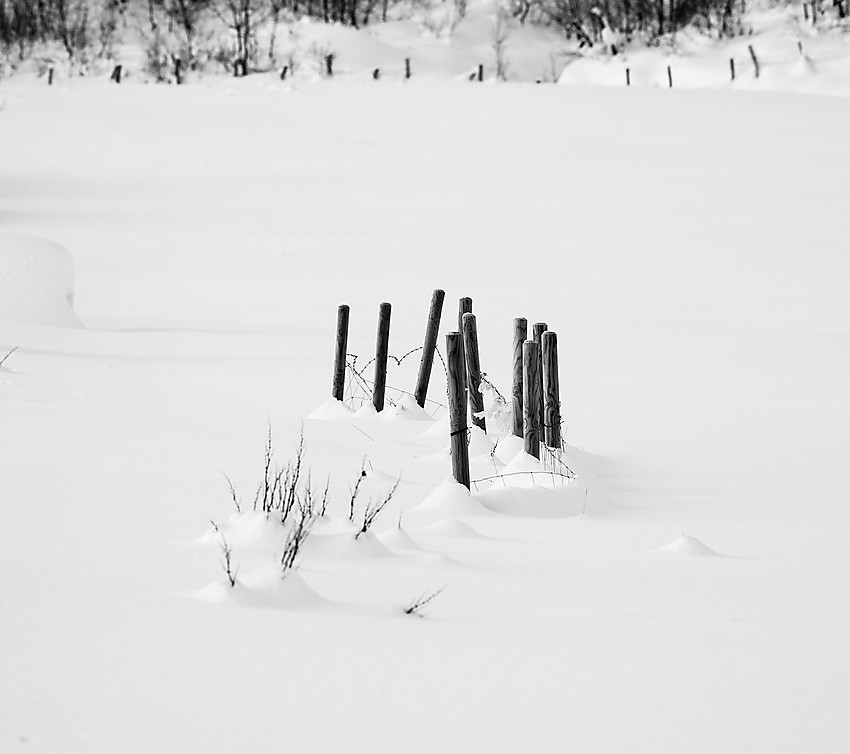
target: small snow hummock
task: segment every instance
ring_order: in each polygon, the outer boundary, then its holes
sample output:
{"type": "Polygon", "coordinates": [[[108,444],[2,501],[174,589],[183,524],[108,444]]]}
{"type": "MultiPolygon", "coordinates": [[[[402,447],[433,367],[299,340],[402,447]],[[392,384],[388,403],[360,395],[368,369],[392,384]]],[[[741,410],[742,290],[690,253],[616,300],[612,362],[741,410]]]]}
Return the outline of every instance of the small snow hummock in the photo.
{"type": "Polygon", "coordinates": [[[73,311],[74,271],[71,255],[65,248],[51,241],[31,236],[9,233],[0,233],[0,323],[7,323],[67,327],[81,327],[80,323],[73,311]]]}
{"type": "Polygon", "coordinates": [[[680,537],[668,544],[658,548],[652,551],[661,554],[688,557],[725,557],[713,550],[698,539],[683,533],[680,537]]]}

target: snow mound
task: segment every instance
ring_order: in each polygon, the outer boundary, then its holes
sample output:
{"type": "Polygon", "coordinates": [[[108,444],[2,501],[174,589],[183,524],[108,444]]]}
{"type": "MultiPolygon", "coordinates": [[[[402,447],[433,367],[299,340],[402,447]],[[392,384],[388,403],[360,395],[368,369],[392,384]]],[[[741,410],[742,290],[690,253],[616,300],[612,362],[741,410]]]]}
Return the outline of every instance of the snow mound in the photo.
{"type": "Polygon", "coordinates": [[[418,534],[423,534],[427,536],[431,536],[457,538],[484,538],[484,535],[481,534],[471,526],[463,522],[456,519],[448,519],[414,530],[418,534]]]}
{"type": "Polygon", "coordinates": [[[500,515],[531,518],[562,518],[581,514],[584,501],[585,489],[570,484],[559,487],[509,487],[500,489],[496,488],[473,495],[474,499],[478,500],[484,508],[500,515]]]}
{"type": "Polygon", "coordinates": [[[409,553],[419,553],[423,552],[422,548],[418,545],[408,533],[402,529],[394,528],[378,534],[381,543],[391,551],[398,554],[409,553]]]}
{"type": "Polygon", "coordinates": [[[66,327],[81,327],[80,323],[73,311],[74,275],[73,261],[69,252],[60,245],[44,239],[18,234],[0,233],[0,323],[6,324],[10,323],[66,327]]]}
{"type": "Polygon", "coordinates": [[[351,417],[355,414],[350,408],[340,401],[330,398],[314,410],[307,418],[315,420],[323,420],[346,419],[351,417]]]}
{"type": "Polygon", "coordinates": [[[328,534],[311,534],[302,547],[304,560],[322,559],[329,560],[358,560],[380,558],[394,555],[371,531],[357,536],[358,527],[351,527],[353,529],[344,533],[328,534]]]}
{"type": "Polygon", "coordinates": [[[672,555],[684,557],[725,557],[713,550],[698,539],[689,535],[683,534],[679,538],[668,544],[653,550],[654,552],[666,555],[672,555]]]}
{"type": "Polygon", "coordinates": [[[422,421],[432,422],[434,421],[428,413],[418,405],[412,396],[404,395],[396,405],[387,405],[384,410],[380,413],[380,417],[385,420],[422,421]]]}
{"type": "Polygon", "coordinates": [[[454,516],[461,515],[480,515],[483,511],[479,504],[472,498],[468,489],[459,483],[454,478],[449,477],[427,497],[414,508],[417,513],[429,513],[454,516]]]}
{"type": "Polygon", "coordinates": [[[224,579],[214,582],[198,592],[196,596],[200,600],[214,604],[261,608],[292,609],[314,609],[327,607],[333,604],[313,590],[297,572],[290,572],[282,577],[279,567],[271,566],[248,574],[243,578],[237,575],[236,584],[232,586],[224,579]]]}

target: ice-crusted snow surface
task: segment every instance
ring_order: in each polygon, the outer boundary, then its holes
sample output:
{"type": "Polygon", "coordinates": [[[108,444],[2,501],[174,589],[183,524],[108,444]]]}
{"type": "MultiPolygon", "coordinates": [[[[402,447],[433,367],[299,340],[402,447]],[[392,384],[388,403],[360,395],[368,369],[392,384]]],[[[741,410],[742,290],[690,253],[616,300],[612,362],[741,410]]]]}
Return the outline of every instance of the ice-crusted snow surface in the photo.
{"type": "MultiPolygon", "coordinates": [[[[847,571],[850,328],[846,215],[850,112],[842,99],[779,94],[454,85],[284,87],[259,77],[242,82],[214,81],[187,88],[4,85],[8,102],[0,117],[0,222],[5,230],[47,238],[70,251],[75,271],[75,311],[84,329],[0,323],[0,354],[17,347],[0,374],[2,578],[0,582],[0,751],[88,753],[295,750],[327,752],[842,751],[848,747],[847,571]],[[405,409],[345,411],[328,402],[337,304],[351,304],[350,350],[362,368],[372,355],[378,303],[393,301],[391,352],[399,357],[421,341],[431,289],[448,291],[442,331],[454,328],[456,298],[473,296],[484,370],[507,395],[513,316],[544,322],[558,332],[571,487],[492,486],[471,495],[450,481],[447,425],[405,409]],[[249,509],[260,474],[268,421],[281,459],[293,456],[301,426],[316,488],[331,476],[329,519],[316,525],[297,572],[281,582],[274,570],[281,535],[249,509]],[[357,541],[346,505],[365,456],[364,500],[377,499],[401,477],[393,506],[357,541]],[[210,518],[237,543],[239,585],[226,588],[210,518]],[[684,532],[727,558],[652,552],[684,532]],[[445,587],[420,621],[403,613],[412,600],[445,587]],[[243,497],[243,515],[235,517],[223,471],[243,497]]],[[[517,461],[518,444],[473,434],[473,476],[482,479],[517,461]]],[[[390,372],[390,383],[411,389],[416,357],[390,372]]],[[[436,363],[430,397],[443,401],[442,369],[436,363]]]]}

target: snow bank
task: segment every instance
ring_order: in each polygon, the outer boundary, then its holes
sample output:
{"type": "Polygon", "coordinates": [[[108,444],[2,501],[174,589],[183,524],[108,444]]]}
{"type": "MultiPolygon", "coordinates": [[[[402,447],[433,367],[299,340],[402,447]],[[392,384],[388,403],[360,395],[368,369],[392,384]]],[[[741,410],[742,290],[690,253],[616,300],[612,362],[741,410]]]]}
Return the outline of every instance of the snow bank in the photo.
{"type": "Polygon", "coordinates": [[[64,247],[44,239],[19,234],[1,233],[0,238],[0,324],[14,323],[79,328],[80,324],[73,311],[74,275],[73,262],[70,254],[64,247]]]}

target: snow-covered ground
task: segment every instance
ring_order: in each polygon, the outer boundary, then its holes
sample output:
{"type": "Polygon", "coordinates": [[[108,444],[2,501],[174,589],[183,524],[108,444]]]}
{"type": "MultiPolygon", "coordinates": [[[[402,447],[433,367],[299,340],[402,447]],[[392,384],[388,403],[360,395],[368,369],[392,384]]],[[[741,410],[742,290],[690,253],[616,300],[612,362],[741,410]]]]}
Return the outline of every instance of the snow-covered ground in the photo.
{"type": "MultiPolygon", "coordinates": [[[[352,751],[841,752],[850,747],[847,575],[850,332],[846,217],[850,114],[846,99],[785,93],[470,84],[436,81],[436,76],[408,81],[281,82],[273,76],[207,80],[182,88],[8,79],[0,122],[0,341],[0,370],[0,564],[0,750],[37,752],[352,751]],[[469,497],[451,483],[446,424],[405,408],[326,419],[337,304],[351,305],[350,349],[362,366],[372,355],[379,302],[394,303],[390,353],[400,356],[421,343],[431,290],[447,290],[442,333],[454,329],[457,297],[473,296],[484,369],[503,393],[510,388],[512,318],[546,321],[559,335],[567,461],[578,477],[568,486],[484,490],[469,497]],[[270,424],[279,461],[293,458],[302,426],[315,489],[330,479],[329,511],[306,542],[298,572],[278,579],[282,530],[250,511],[270,424]],[[365,456],[364,506],[401,480],[394,499],[369,533],[355,540],[347,505],[365,456]],[[212,519],[233,545],[238,587],[227,588],[212,519]],[[412,600],[441,589],[421,619],[403,613],[412,600]],[[224,471],[244,502],[236,516],[224,471]],[[12,301],[25,287],[43,298],[12,301]]],[[[514,442],[473,435],[473,478],[524,465],[514,442]]],[[[416,355],[390,371],[390,384],[412,388],[416,355]]],[[[445,381],[437,363],[429,396],[444,403],[445,381]]]]}

